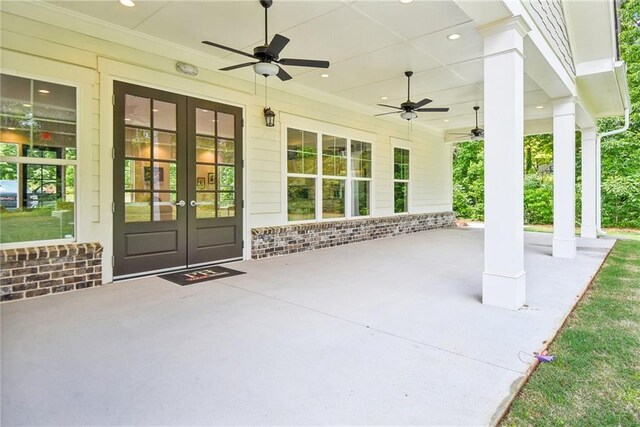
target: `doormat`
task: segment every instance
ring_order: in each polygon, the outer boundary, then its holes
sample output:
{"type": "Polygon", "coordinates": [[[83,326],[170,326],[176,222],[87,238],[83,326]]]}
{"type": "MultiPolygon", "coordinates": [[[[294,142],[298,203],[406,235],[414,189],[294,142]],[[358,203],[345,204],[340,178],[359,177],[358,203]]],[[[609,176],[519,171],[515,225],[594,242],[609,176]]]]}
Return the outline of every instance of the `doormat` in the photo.
{"type": "Polygon", "coordinates": [[[160,275],[157,277],[170,281],[179,285],[184,286],[200,282],[219,279],[239,275],[246,274],[246,272],[239,271],[219,266],[213,266],[209,267],[204,267],[180,271],[172,273],[160,275]]]}

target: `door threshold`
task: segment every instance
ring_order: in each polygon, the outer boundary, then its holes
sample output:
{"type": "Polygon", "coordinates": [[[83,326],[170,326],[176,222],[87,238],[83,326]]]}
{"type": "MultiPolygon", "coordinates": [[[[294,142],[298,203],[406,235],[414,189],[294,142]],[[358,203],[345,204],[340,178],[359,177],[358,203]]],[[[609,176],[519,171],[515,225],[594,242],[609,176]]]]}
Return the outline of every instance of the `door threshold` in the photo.
{"type": "Polygon", "coordinates": [[[200,267],[217,265],[230,262],[238,261],[242,261],[244,259],[241,257],[227,259],[201,263],[197,264],[193,264],[178,266],[167,268],[135,273],[126,275],[117,276],[113,277],[113,282],[135,278],[151,276],[177,271],[195,268],[200,267]]]}

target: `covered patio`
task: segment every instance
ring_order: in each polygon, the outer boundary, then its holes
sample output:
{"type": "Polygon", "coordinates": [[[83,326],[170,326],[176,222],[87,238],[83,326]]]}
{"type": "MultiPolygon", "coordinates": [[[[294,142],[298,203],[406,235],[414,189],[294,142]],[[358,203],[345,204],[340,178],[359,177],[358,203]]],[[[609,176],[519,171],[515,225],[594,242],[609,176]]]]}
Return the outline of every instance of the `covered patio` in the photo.
{"type": "Polygon", "coordinates": [[[516,311],[479,304],[482,297],[483,229],[455,228],[423,232],[280,257],[227,264],[248,274],[182,287],[156,277],[131,280],[104,287],[7,304],[2,307],[2,425],[237,425],[489,424],[498,415],[529,368],[521,352],[533,353],[553,336],[610,251],[614,240],[577,238],[576,259],[552,257],[552,234],[524,233],[524,262],[527,273],[526,306],[516,311]]]}

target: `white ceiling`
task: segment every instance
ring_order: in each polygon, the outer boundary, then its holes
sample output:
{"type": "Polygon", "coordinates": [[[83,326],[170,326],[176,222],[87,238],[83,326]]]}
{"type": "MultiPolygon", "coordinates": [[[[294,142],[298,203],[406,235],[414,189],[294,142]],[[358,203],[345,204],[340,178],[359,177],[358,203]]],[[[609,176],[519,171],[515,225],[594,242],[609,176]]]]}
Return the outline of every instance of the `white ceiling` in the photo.
{"type": "MultiPolygon", "coordinates": [[[[325,70],[296,67],[285,67],[297,83],[371,107],[378,103],[396,105],[406,100],[406,70],[413,70],[411,100],[416,101],[426,97],[433,100],[432,107],[450,107],[449,113],[420,113],[417,121],[436,128],[455,129],[473,127],[475,118],[472,106],[482,104],[483,80],[482,39],[475,29],[476,25],[454,2],[447,0],[417,0],[405,5],[396,0],[291,1],[276,0],[269,10],[269,38],[278,33],[292,39],[280,56],[294,58],[322,59],[330,61],[329,78],[319,77],[325,70]],[[453,32],[461,34],[460,39],[453,41],[446,39],[453,32]]],[[[246,62],[248,58],[202,44],[201,40],[208,40],[249,52],[256,46],[264,43],[264,11],[257,1],[184,1],[138,1],[134,8],[123,7],[118,1],[51,1],[49,3],[123,27],[188,47],[229,61],[229,65],[246,62]]],[[[530,119],[549,117],[551,110],[548,97],[531,79],[525,76],[525,118],[530,119]],[[536,105],[544,105],[544,109],[535,109],[536,105]]],[[[229,71],[241,77],[253,79],[251,69],[229,71]]],[[[391,111],[382,107],[376,107],[380,113],[391,111]]]]}

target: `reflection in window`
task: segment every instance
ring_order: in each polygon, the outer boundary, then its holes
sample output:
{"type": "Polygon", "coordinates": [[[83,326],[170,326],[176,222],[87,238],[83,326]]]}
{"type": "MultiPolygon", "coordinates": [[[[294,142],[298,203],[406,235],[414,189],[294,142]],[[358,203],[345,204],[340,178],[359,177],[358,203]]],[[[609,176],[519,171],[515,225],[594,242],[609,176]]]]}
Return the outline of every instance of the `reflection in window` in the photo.
{"type": "Polygon", "coordinates": [[[75,233],[76,129],[76,88],[69,86],[4,74],[0,74],[0,156],[20,158],[20,162],[0,162],[0,220],[2,224],[0,235],[0,243],[21,242],[73,238],[75,233]]]}
{"type": "Polygon", "coordinates": [[[409,186],[409,182],[410,178],[409,173],[409,150],[400,148],[394,147],[394,213],[404,213],[408,212],[409,186]]]}

